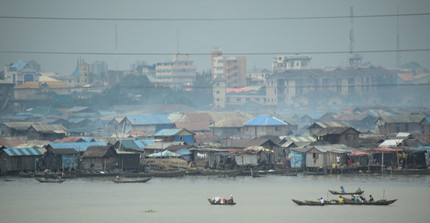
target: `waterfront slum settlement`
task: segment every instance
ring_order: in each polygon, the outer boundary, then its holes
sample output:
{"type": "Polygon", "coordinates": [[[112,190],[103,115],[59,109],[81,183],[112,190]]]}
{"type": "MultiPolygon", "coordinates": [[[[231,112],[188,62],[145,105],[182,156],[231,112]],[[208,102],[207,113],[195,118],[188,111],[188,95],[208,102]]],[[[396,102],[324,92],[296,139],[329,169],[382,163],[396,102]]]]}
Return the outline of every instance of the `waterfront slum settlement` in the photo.
{"type": "Polygon", "coordinates": [[[309,122],[310,116],[291,118],[284,118],[280,115],[253,115],[242,112],[199,112],[146,115],[133,115],[120,117],[100,114],[87,108],[70,108],[57,118],[45,118],[37,115],[13,116],[0,124],[0,171],[1,175],[11,175],[34,176],[39,173],[62,173],[66,176],[93,176],[154,173],[150,176],[169,176],[179,172],[185,174],[251,174],[256,172],[322,174],[365,173],[428,173],[430,142],[430,119],[427,115],[395,114],[378,116],[359,109],[352,109],[348,112],[328,113],[309,122]],[[78,113],[80,118],[73,117],[72,113],[78,113]],[[363,122],[356,120],[359,115],[363,122]],[[368,124],[371,119],[374,125],[368,124]]]}

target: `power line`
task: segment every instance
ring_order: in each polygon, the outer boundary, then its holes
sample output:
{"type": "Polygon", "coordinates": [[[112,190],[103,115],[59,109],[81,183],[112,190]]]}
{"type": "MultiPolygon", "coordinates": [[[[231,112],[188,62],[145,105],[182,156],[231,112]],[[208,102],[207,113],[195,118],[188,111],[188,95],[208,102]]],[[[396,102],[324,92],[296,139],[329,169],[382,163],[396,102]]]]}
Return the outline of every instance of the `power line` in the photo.
{"type": "MultiPolygon", "coordinates": [[[[9,50],[0,50],[0,53],[7,54],[40,54],[63,55],[107,55],[130,56],[157,56],[174,55],[178,52],[165,52],[167,53],[159,52],[146,52],[148,53],[140,52],[92,52],[86,51],[88,52],[80,51],[82,52],[60,51],[31,51],[9,50]]],[[[321,54],[348,54],[350,51],[293,51],[289,52],[283,51],[278,52],[223,52],[223,55],[290,55],[321,54]]],[[[359,53],[363,54],[370,53],[383,53],[406,52],[429,52],[430,48],[425,48],[421,49],[406,49],[374,50],[355,50],[354,53],[359,53]]],[[[198,56],[209,56],[212,54],[208,53],[188,52],[189,53],[184,52],[180,54],[184,54],[198,56]]]]}
{"type": "MultiPolygon", "coordinates": [[[[55,17],[33,16],[0,16],[0,19],[12,19],[35,20],[60,20],[83,21],[262,21],[267,20],[271,21],[276,20],[306,20],[329,19],[349,19],[351,15],[340,15],[338,16],[313,16],[291,17],[254,17],[232,18],[120,18],[98,17],[90,18],[92,17],[55,17]]],[[[371,18],[394,17],[424,16],[429,16],[430,12],[426,12],[424,13],[414,13],[392,14],[387,14],[355,15],[354,18],[371,18]]]]}

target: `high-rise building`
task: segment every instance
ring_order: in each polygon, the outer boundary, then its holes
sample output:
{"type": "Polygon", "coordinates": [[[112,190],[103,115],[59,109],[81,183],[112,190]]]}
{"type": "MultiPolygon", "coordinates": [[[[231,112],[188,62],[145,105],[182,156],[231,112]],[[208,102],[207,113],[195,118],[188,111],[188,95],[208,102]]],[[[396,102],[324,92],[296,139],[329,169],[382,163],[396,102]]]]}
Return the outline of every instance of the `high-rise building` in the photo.
{"type": "Polygon", "coordinates": [[[212,80],[217,78],[221,78],[225,79],[227,87],[234,88],[246,87],[246,56],[236,56],[226,57],[222,56],[222,52],[219,48],[215,48],[211,55],[211,64],[212,80]]]}
{"type": "Polygon", "coordinates": [[[103,61],[96,61],[90,65],[90,72],[97,75],[102,73],[106,74],[108,70],[108,64],[103,61]]]}
{"type": "Polygon", "coordinates": [[[158,80],[158,82],[171,87],[178,87],[191,86],[196,77],[196,67],[193,63],[193,61],[189,60],[189,55],[185,54],[177,54],[173,56],[173,61],[166,63],[161,63],[157,64],[155,69],[156,71],[156,77],[158,80]]]}

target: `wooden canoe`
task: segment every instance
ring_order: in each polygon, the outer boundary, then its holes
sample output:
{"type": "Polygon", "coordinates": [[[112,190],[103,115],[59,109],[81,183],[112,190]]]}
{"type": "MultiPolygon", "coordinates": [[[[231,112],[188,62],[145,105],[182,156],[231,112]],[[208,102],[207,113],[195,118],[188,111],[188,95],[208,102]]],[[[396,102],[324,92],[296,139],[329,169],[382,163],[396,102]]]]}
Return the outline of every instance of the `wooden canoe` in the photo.
{"type": "Polygon", "coordinates": [[[35,179],[42,183],[61,183],[65,181],[64,179],[59,179],[43,178],[37,178],[35,179]]]}
{"type": "Polygon", "coordinates": [[[336,195],[360,195],[364,193],[364,191],[356,192],[343,192],[331,190],[329,190],[330,193],[336,195]]]}
{"type": "Polygon", "coordinates": [[[236,176],[241,172],[238,170],[221,170],[203,169],[198,169],[198,170],[201,175],[218,176],[224,176],[231,177],[236,176]]]}
{"type": "Polygon", "coordinates": [[[336,200],[326,201],[322,204],[318,201],[312,201],[308,200],[302,201],[292,199],[294,203],[295,203],[299,205],[318,206],[329,205],[367,205],[382,206],[386,206],[391,204],[398,200],[397,199],[387,200],[379,200],[371,202],[368,201],[364,202],[355,202],[351,200],[345,200],[344,203],[340,203],[336,200]]]}
{"type": "Polygon", "coordinates": [[[113,182],[118,183],[144,183],[150,180],[151,179],[153,178],[149,177],[147,178],[131,179],[113,179],[113,182]]]}
{"type": "Polygon", "coordinates": [[[346,200],[344,201],[344,205],[369,205],[384,206],[389,205],[398,200],[396,199],[389,200],[381,199],[383,200],[378,200],[370,202],[369,201],[361,202],[355,202],[351,200],[346,200]]]}
{"type": "Polygon", "coordinates": [[[319,201],[301,201],[293,199],[292,200],[293,202],[300,206],[306,205],[307,206],[322,206],[326,205],[326,203],[322,203],[319,201]]]}

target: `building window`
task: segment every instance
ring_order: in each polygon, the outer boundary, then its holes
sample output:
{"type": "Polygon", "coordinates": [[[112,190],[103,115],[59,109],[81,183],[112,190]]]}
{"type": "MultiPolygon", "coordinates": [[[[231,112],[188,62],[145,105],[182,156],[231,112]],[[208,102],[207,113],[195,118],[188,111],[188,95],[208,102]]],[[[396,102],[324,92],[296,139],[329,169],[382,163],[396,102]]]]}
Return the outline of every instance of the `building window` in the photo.
{"type": "Polygon", "coordinates": [[[313,159],[318,159],[319,158],[319,154],[317,153],[313,153],[313,157],[312,155],[313,159]]]}

